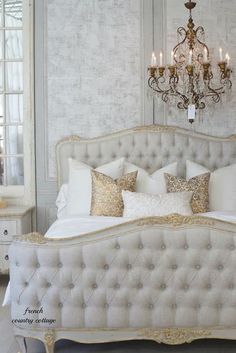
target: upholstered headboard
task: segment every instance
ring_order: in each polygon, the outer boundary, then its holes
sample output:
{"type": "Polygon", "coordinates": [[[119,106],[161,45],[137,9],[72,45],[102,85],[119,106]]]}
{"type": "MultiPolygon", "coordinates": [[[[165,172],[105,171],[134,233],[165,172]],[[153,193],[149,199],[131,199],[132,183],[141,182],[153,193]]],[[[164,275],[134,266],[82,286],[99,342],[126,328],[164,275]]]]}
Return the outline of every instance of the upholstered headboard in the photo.
{"type": "Polygon", "coordinates": [[[71,157],[87,163],[93,167],[103,164],[123,156],[129,161],[145,169],[150,173],[163,166],[175,161],[179,161],[179,175],[185,176],[185,162],[187,159],[203,165],[211,170],[213,170],[236,162],[236,136],[232,136],[227,138],[214,137],[196,133],[187,130],[166,126],[153,125],[134,128],[91,139],[83,139],[77,136],[71,136],[58,142],[56,149],[58,186],[68,181],[68,158],[71,157]]]}

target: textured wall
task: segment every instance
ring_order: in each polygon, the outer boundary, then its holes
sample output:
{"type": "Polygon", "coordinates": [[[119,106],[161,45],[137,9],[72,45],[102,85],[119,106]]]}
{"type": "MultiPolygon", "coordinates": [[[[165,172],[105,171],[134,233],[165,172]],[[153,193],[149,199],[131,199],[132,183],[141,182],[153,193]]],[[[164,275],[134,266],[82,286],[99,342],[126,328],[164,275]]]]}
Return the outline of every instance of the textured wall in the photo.
{"type": "Polygon", "coordinates": [[[141,67],[140,42],[141,4],[138,0],[49,0],[47,4],[47,58],[48,110],[49,176],[55,177],[55,153],[54,146],[59,139],[67,135],[76,134],[89,137],[100,135],[104,133],[141,124],[141,86],[140,71],[141,67]]]}
{"type": "MultiPolygon", "coordinates": [[[[206,42],[208,45],[211,53],[215,58],[219,59],[219,47],[222,47],[224,52],[229,51],[233,65],[236,63],[236,1],[226,0],[203,0],[197,1],[197,5],[193,12],[193,17],[196,27],[201,25],[205,28],[206,36],[206,42]]],[[[198,120],[191,126],[186,120],[186,112],[179,111],[174,108],[169,108],[165,109],[165,114],[164,118],[158,114],[160,109],[162,111],[164,103],[156,103],[155,122],[160,122],[192,129],[208,134],[217,135],[229,135],[236,132],[236,97],[235,93],[236,87],[236,81],[233,77],[233,89],[230,101],[222,104],[213,105],[213,107],[203,111],[200,117],[200,121],[198,120]]],[[[163,25],[165,34],[164,47],[166,47],[167,61],[170,62],[170,52],[177,42],[177,38],[176,29],[180,26],[186,27],[188,19],[188,12],[183,3],[187,1],[173,0],[158,1],[157,6],[163,5],[165,17],[163,25]]],[[[158,22],[158,16],[154,19],[158,22]]],[[[159,28],[157,23],[157,29],[162,30],[159,28]]],[[[214,66],[218,63],[213,62],[214,66]]]]}

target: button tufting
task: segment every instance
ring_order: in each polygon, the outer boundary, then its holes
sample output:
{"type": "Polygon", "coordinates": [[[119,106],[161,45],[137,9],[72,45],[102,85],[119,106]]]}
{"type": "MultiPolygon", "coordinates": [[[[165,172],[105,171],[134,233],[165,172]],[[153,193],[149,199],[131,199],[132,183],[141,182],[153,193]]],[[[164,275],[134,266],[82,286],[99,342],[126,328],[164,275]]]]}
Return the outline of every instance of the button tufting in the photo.
{"type": "Polygon", "coordinates": [[[143,244],[139,244],[138,248],[141,249],[143,249],[143,244]]]}
{"type": "Polygon", "coordinates": [[[69,286],[70,289],[73,289],[75,287],[73,283],[72,282],[69,286]]]}
{"type": "Polygon", "coordinates": [[[98,287],[96,283],[95,282],[92,286],[93,289],[96,289],[98,287]]]}
{"type": "Polygon", "coordinates": [[[131,264],[127,264],[127,270],[131,270],[132,269],[132,265],[131,264]]]}
{"type": "Polygon", "coordinates": [[[160,288],[163,290],[166,289],[166,284],[162,283],[164,284],[161,284],[160,288]]]}
{"type": "Polygon", "coordinates": [[[81,303],[83,304],[81,305],[84,310],[86,308],[86,304],[85,303],[81,303]]]}
{"type": "Polygon", "coordinates": [[[186,283],[186,285],[184,285],[184,289],[186,292],[189,288],[189,287],[186,283]]]}
{"type": "Polygon", "coordinates": [[[39,300],[36,305],[38,307],[40,307],[41,306],[41,302],[39,300]]]}
{"type": "Polygon", "coordinates": [[[119,289],[120,287],[119,283],[116,283],[114,287],[115,289],[119,289]]]}
{"type": "Polygon", "coordinates": [[[198,270],[200,270],[201,269],[201,265],[199,264],[198,264],[194,267],[198,270]]]}
{"type": "Polygon", "coordinates": [[[172,269],[175,270],[177,269],[177,265],[175,264],[176,265],[172,265],[172,269]]]}
{"type": "Polygon", "coordinates": [[[20,266],[19,262],[16,262],[15,264],[18,268],[20,266]]]}
{"type": "Polygon", "coordinates": [[[177,304],[175,303],[174,303],[171,305],[172,309],[176,309],[177,308],[177,304]]]}
{"type": "Polygon", "coordinates": [[[229,285],[229,289],[234,289],[234,285],[232,283],[230,284],[229,285]]]}
{"type": "Polygon", "coordinates": [[[47,288],[51,287],[51,283],[47,282],[46,285],[46,287],[49,287],[47,288]]]}
{"type": "Polygon", "coordinates": [[[142,289],[143,288],[143,284],[141,283],[138,284],[138,289],[142,289]]]}
{"type": "Polygon", "coordinates": [[[81,263],[81,268],[84,269],[85,269],[86,265],[83,263],[81,263]]]}
{"type": "Polygon", "coordinates": [[[120,245],[118,244],[116,244],[115,247],[116,249],[120,249],[120,245]]]}
{"type": "Polygon", "coordinates": [[[165,250],[166,248],[165,244],[162,244],[161,247],[162,250],[165,250]]]}
{"type": "Polygon", "coordinates": [[[220,310],[223,306],[222,303],[218,303],[217,306],[220,310]]]}
{"type": "Polygon", "coordinates": [[[230,247],[230,250],[235,250],[235,245],[232,244],[230,247]]]}
{"type": "Polygon", "coordinates": [[[219,271],[223,270],[223,265],[218,265],[218,267],[217,267],[219,271]]]}
{"type": "Polygon", "coordinates": [[[30,284],[27,282],[25,282],[25,286],[28,286],[30,284]]]}
{"type": "Polygon", "coordinates": [[[60,261],[58,264],[59,269],[60,268],[64,267],[63,266],[63,265],[60,261]]]}
{"type": "Polygon", "coordinates": [[[212,287],[210,283],[207,284],[207,289],[211,289],[212,287]]]}
{"type": "Polygon", "coordinates": [[[108,270],[109,269],[109,265],[107,264],[104,265],[104,270],[108,270]]]}
{"type": "Polygon", "coordinates": [[[149,304],[149,309],[153,309],[154,305],[153,304],[149,304]]]}
{"type": "Polygon", "coordinates": [[[132,305],[129,301],[127,304],[127,307],[131,307],[132,305]]]}
{"type": "Polygon", "coordinates": [[[108,305],[110,304],[106,303],[104,305],[105,308],[108,308],[110,306],[108,305]]]}
{"type": "Polygon", "coordinates": [[[188,244],[185,244],[184,247],[185,251],[186,250],[189,248],[188,244]]]}
{"type": "Polygon", "coordinates": [[[208,244],[207,247],[208,250],[212,249],[212,245],[210,244],[208,244]]]}
{"type": "Polygon", "coordinates": [[[40,264],[38,262],[36,265],[36,268],[40,268],[40,264]]]}
{"type": "Polygon", "coordinates": [[[62,308],[63,306],[63,305],[60,301],[58,304],[58,307],[62,308]]]}
{"type": "Polygon", "coordinates": [[[149,267],[148,265],[149,270],[154,270],[155,267],[154,264],[149,264],[149,267]]]}

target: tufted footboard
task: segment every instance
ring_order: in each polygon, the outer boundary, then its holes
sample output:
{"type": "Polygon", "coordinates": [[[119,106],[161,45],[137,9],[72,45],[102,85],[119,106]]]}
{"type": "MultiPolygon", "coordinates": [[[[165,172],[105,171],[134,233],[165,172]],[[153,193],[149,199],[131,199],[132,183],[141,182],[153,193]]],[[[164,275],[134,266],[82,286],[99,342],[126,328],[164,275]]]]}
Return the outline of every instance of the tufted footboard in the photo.
{"type": "Polygon", "coordinates": [[[195,339],[216,337],[234,339],[236,335],[236,225],[203,217],[183,217],[176,214],[162,218],[157,217],[141,219],[83,236],[59,240],[47,239],[36,233],[26,235],[15,240],[10,247],[10,267],[12,302],[11,312],[15,336],[34,337],[44,341],[48,352],[52,352],[55,340],[66,338],[81,342],[99,342],[134,339],[150,339],[171,344],[189,342],[195,339]]]}

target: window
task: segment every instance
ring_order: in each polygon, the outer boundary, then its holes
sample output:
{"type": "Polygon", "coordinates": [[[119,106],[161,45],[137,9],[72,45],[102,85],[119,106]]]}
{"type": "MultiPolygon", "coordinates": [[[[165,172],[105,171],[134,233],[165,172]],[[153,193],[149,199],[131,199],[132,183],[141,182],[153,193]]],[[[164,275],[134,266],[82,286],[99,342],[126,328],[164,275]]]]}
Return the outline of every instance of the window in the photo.
{"type": "Polygon", "coordinates": [[[17,185],[24,185],[24,159],[23,136],[24,113],[23,104],[24,100],[23,69],[23,26],[22,19],[23,7],[22,0],[0,0],[0,185],[6,186],[17,185]]]}

